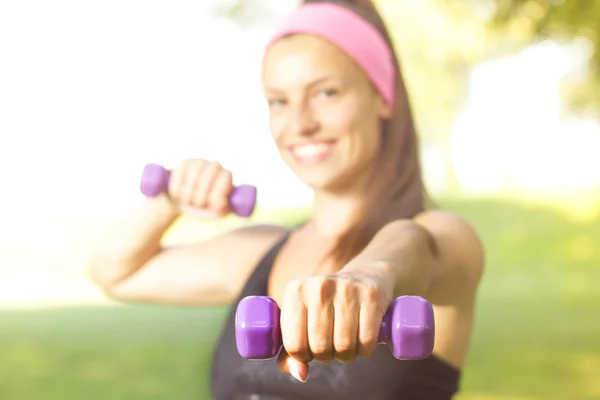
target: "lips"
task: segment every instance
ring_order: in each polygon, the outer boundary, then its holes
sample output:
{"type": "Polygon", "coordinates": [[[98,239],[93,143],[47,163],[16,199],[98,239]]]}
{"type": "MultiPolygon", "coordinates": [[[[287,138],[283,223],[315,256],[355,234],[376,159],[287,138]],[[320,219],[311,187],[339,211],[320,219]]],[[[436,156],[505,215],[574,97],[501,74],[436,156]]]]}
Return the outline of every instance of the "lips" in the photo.
{"type": "Polygon", "coordinates": [[[313,165],[323,161],[330,155],[334,147],[335,141],[321,141],[317,142],[313,142],[293,145],[289,146],[289,150],[296,162],[305,165],[313,165]]]}

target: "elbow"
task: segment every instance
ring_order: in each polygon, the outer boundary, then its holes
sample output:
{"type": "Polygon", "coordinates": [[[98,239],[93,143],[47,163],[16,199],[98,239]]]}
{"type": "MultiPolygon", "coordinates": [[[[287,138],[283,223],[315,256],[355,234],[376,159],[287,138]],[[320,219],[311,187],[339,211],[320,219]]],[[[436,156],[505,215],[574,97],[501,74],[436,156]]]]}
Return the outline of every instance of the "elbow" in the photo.
{"type": "Polygon", "coordinates": [[[106,272],[105,264],[97,260],[93,260],[88,269],[87,274],[90,281],[100,288],[103,292],[107,293],[111,292],[115,284],[114,279],[110,279],[109,275],[106,272]]]}
{"type": "Polygon", "coordinates": [[[123,281],[123,277],[114,272],[122,269],[117,267],[116,263],[100,259],[94,259],[91,263],[88,269],[88,277],[92,283],[93,283],[106,295],[110,297],[114,297],[116,287],[123,281]]]}

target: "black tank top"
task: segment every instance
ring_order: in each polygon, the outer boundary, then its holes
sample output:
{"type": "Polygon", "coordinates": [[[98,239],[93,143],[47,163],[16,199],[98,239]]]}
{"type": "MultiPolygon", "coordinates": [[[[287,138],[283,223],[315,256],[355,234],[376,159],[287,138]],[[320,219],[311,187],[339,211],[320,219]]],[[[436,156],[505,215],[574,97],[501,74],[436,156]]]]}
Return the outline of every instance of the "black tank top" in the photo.
{"type": "Polygon", "coordinates": [[[238,303],[242,298],[252,295],[267,295],[268,280],[275,258],[288,237],[289,232],[266,254],[250,277],[239,298],[235,301],[215,351],[213,361],[211,375],[211,389],[214,400],[387,400],[449,400],[458,390],[460,371],[432,355],[425,360],[396,360],[386,346],[380,344],[370,358],[356,358],[352,363],[344,364],[334,361],[327,363],[311,362],[308,381],[303,383],[280,371],[277,365],[277,357],[270,360],[246,360],[239,355],[236,345],[234,320],[238,303]]]}

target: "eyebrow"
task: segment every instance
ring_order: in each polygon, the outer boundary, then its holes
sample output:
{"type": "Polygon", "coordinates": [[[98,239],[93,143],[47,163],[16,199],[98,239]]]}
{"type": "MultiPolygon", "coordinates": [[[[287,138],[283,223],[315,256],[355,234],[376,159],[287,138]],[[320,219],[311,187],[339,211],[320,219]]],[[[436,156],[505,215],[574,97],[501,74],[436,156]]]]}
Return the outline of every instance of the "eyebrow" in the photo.
{"type": "MultiPolygon", "coordinates": [[[[310,88],[318,84],[333,78],[333,75],[326,75],[315,79],[307,84],[307,88],[310,88]]],[[[275,92],[279,92],[282,90],[266,86],[265,89],[267,91],[275,92]]]]}

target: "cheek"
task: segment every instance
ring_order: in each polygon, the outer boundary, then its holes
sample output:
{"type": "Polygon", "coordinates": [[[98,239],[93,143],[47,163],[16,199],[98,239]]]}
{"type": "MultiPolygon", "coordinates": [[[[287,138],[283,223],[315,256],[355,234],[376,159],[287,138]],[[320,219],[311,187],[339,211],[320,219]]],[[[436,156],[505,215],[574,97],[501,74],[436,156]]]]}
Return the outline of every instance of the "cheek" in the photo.
{"type": "Polygon", "coordinates": [[[378,156],[381,143],[381,138],[378,124],[368,119],[355,120],[352,130],[350,144],[352,151],[352,157],[359,160],[362,163],[371,161],[378,156]]]}
{"type": "Polygon", "coordinates": [[[332,111],[323,113],[321,121],[324,128],[333,133],[339,138],[347,138],[354,143],[358,148],[367,147],[363,150],[370,150],[378,147],[379,138],[378,135],[378,127],[377,118],[364,109],[361,111],[359,106],[354,107],[345,107],[332,111]]]}
{"type": "Polygon", "coordinates": [[[378,118],[374,118],[368,125],[364,127],[365,136],[364,140],[367,142],[368,146],[375,155],[379,152],[381,144],[381,129],[378,118]]]}
{"type": "Polygon", "coordinates": [[[273,139],[279,148],[283,139],[284,127],[284,122],[282,116],[271,113],[269,116],[269,128],[273,139]]]}
{"type": "Polygon", "coordinates": [[[318,118],[323,129],[329,133],[337,137],[341,137],[351,135],[358,130],[360,130],[361,120],[361,114],[357,107],[353,104],[341,104],[331,107],[327,107],[327,106],[320,108],[318,118]]]}

